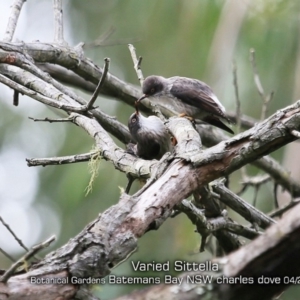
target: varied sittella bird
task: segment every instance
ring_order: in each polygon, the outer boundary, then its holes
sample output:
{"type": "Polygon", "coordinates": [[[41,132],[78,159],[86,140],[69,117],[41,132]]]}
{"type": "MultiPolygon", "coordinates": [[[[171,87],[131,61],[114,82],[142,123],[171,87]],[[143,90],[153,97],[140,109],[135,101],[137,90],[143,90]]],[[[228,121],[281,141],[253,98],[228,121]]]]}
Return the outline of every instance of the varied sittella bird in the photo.
{"type": "Polygon", "coordinates": [[[229,121],[225,114],[225,109],[211,89],[207,84],[198,80],[179,76],[168,78],[153,75],[148,77],[144,80],[142,89],[143,91],[143,96],[138,99],[137,103],[148,97],[155,102],[157,101],[167,108],[175,111],[182,115],[198,119],[220,128],[230,133],[234,133],[231,129],[224,124],[221,120],[229,121]]]}
{"type": "Polygon", "coordinates": [[[130,132],[133,139],[137,144],[135,146],[136,148],[134,152],[138,157],[149,160],[154,159],[160,159],[166,152],[170,152],[172,149],[172,145],[170,137],[162,121],[158,117],[154,116],[144,117],[137,109],[136,112],[131,115],[128,121],[128,127],[130,132]]]}

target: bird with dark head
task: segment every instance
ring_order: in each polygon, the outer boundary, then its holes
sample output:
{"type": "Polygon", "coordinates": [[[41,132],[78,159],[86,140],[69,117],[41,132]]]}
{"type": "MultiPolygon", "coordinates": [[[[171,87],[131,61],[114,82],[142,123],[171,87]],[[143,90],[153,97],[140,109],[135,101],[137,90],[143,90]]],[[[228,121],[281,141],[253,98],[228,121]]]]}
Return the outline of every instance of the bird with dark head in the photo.
{"type": "Polygon", "coordinates": [[[147,160],[156,159],[160,159],[166,152],[170,152],[173,148],[170,137],[162,121],[158,117],[154,116],[144,117],[137,109],[130,117],[128,121],[128,128],[135,143],[136,141],[136,147],[135,151],[137,156],[147,160]]]}
{"type": "Polygon", "coordinates": [[[142,88],[143,94],[137,101],[137,104],[145,98],[149,98],[155,103],[160,103],[164,106],[181,114],[195,119],[199,119],[205,122],[220,128],[232,134],[235,133],[221,121],[224,120],[230,122],[225,113],[225,109],[209,86],[203,82],[196,79],[176,76],[176,77],[165,78],[161,76],[155,76],[153,75],[148,77],[144,80],[142,88]]]}

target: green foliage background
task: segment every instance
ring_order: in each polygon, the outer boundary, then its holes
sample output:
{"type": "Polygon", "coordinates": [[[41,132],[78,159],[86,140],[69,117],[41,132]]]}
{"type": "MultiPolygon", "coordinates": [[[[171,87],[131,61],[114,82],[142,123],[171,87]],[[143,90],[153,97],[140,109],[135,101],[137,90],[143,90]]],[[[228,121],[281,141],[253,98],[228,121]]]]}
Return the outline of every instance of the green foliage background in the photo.
{"type": "MultiPolygon", "coordinates": [[[[92,42],[113,26],[116,31],[108,40],[117,43],[125,40],[125,44],[87,49],[84,54],[99,65],[103,65],[103,59],[109,56],[111,60],[111,73],[128,82],[139,85],[126,43],[132,39],[140,39],[134,42],[138,55],[143,56],[142,69],[145,76],[157,74],[167,77],[177,75],[198,78],[208,83],[229,111],[235,110],[235,102],[232,71],[232,62],[235,61],[238,69],[238,82],[243,113],[259,119],[261,112],[261,99],[253,82],[253,75],[249,57],[249,49],[254,47],[259,72],[266,93],[274,91],[274,98],[269,107],[269,115],[300,98],[299,73],[300,60],[299,37],[299,1],[269,0],[233,0],[229,1],[213,0],[154,0],[150,1],[132,0],[71,0],[65,2],[64,14],[65,20],[65,29],[70,38],[69,43],[74,46],[80,42],[92,42]]],[[[98,176],[92,193],[85,197],[85,189],[89,181],[89,173],[87,163],[39,168],[34,200],[27,208],[27,214],[33,208],[40,214],[39,235],[31,244],[43,239],[53,231],[52,222],[54,217],[48,218],[48,208],[54,211],[60,229],[56,231],[58,238],[54,248],[61,246],[80,231],[84,226],[107,208],[118,202],[120,191],[119,187],[126,187],[126,177],[114,169],[108,162],[101,161],[98,176]]],[[[24,157],[60,156],[88,152],[93,146],[93,141],[78,127],[66,123],[56,124],[33,123],[26,118],[33,112],[35,117],[56,116],[54,112],[34,102],[29,105],[27,100],[20,103],[22,113],[16,108],[10,106],[11,99],[0,99],[0,152],[8,143],[11,147],[24,149],[24,157]],[[28,134],[22,139],[17,138],[20,132],[35,130],[33,134],[28,134]]],[[[201,240],[188,220],[183,215],[169,220],[156,232],[148,232],[139,242],[139,250],[127,261],[113,271],[114,274],[148,276],[148,273],[135,274],[131,266],[131,261],[162,262],[177,259],[195,261],[202,261],[211,257],[209,253],[197,253],[201,240]]],[[[125,124],[133,109],[115,100],[99,97],[96,104],[107,113],[114,115],[125,124]]],[[[137,286],[115,286],[95,287],[95,291],[105,300],[130,291],[137,286]]],[[[258,199],[258,207],[266,212],[272,208],[272,187],[268,186],[261,190],[258,199]]],[[[295,299],[300,293],[299,288],[291,288],[280,299],[295,299]]],[[[232,176],[231,183],[233,190],[237,191],[241,173],[238,172],[232,176]]],[[[37,1],[27,1],[26,13],[31,14],[37,1]]],[[[7,267],[10,263],[0,254],[1,269],[7,267]]],[[[283,149],[272,154],[276,159],[282,161],[283,149]]],[[[251,190],[244,195],[245,199],[252,201],[253,191],[251,190]]],[[[257,174],[257,170],[249,167],[249,174],[257,174]]],[[[139,183],[135,183],[133,191],[139,189],[139,183]]],[[[89,95],[79,91],[87,100],[89,95]]],[[[21,255],[20,249],[14,256],[21,255]]],[[[10,201],[0,197],[0,201],[10,201]]],[[[34,172],[31,168],[25,172],[34,172]]],[[[43,37],[38,38],[44,43],[43,37]]],[[[25,164],[23,159],[20,164],[25,164]]]]}

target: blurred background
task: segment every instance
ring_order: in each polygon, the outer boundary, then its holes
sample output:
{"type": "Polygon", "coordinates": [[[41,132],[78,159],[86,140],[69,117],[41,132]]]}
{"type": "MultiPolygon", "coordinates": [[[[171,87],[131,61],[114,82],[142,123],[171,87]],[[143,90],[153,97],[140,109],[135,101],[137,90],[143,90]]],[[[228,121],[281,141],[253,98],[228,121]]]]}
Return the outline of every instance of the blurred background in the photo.
{"type": "MultiPolygon", "coordinates": [[[[72,47],[81,42],[91,43],[113,29],[114,33],[107,39],[105,46],[85,49],[85,55],[102,67],[104,57],[111,57],[110,72],[125,81],[139,85],[127,46],[129,41],[137,48],[137,54],[143,56],[142,69],[145,76],[155,74],[167,77],[178,75],[201,79],[209,84],[229,112],[236,109],[233,82],[232,63],[236,62],[242,113],[260,119],[262,101],[254,84],[252,68],[249,59],[249,49],[255,48],[257,66],[266,95],[274,90],[274,97],[269,107],[268,115],[300,98],[300,44],[299,34],[300,2],[296,0],[285,1],[281,0],[155,0],[149,1],[123,0],[64,0],[65,39],[72,47]]],[[[20,104],[17,108],[12,105],[13,91],[1,85],[0,90],[0,215],[12,228],[28,247],[45,239],[52,234],[57,235],[57,240],[48,251],[63,245],[101,212],[119,201],[120,187],[125,187],[127,181],[125,175],[117,171],[107,162],[101,160],[98,175],[91,194],[84,196],[90,177],[87,163],[58,166],[27,168],[25,158],[62,156],[88,152],[93,148],[93,140],[78,127],[67,123],[35,123],[27,118],[57,117],[52,110],[27,97],[20,96],[20,104]]],[[[133,272],[130,261],[163,262],[171,260],[203,261],[211,257],[208,251],[198,254],[200,238],[187,218],[181,215],[167,221],[157,232],[148,232],[139,242],[139,250],[129,260],[113,270],[113,274],[131,276],[150,274],[133,272]]],[[[38,40],[51,43],[53,39],[53,13],[51,0],[30,0],[24,4],[14,39],[27,42],[38,40]]],[[[287,167],[296,179],[300,180],[299,155],[299,143],[295,143],[275,152],[271,155],[287,167]]],[[[98,97],[97,104],[104,112],[114,115],[125,125],[133,109],[113,99],[98,97]]],[[[0,247],[16,259],[25,253],[4,227],[0,223],[0,247]]],[[[95,286],[95,293],[103,299],[109,299],[140,287],[129,285],[95,286]]],[[[273,208],[273,187],[271,183],[260,189],[257,201],[258,208],[266,212],[273,208]]],[[[4,35],[12,1],[0,1],[0,37],[4,35]]],[[[280,299],[295,299],[300,296],[300,288],[291,287],[280,299]]],[[[239,190],[240,172],[231,175],[231,186],[233,191],[239,190]]],[[[10,261],[0,253],[0,269],[10,267],[10,261]]],[[[250,188],[242,197],[252,203],[254,191],[250,188]]],[[[252,167],[247,167],[248,175],[256,175],[262,172],[252,167]]],[[[90,96],[80,91],[76,91],[88,100],[90,96]]],[[[140,187],[135,183],[132,193],[140,187]]],[[[284,193],[279,200],[284,201],[284,193]]]]}

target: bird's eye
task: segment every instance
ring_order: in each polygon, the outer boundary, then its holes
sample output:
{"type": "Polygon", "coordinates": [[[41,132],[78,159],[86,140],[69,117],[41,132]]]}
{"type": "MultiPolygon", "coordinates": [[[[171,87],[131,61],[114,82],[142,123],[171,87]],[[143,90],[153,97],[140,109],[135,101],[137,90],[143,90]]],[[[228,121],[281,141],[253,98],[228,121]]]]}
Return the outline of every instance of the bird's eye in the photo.
{"type": "Polygon", "coordinates": [[[155,92],[155,88],[151,88],[150,92],[153,94],[155,92]]]}
{"type": "Polygon", "coordinates": [[[132,118],[131,123],[135,123],[136,122],[136,118],[132,118]]]}

